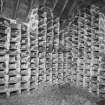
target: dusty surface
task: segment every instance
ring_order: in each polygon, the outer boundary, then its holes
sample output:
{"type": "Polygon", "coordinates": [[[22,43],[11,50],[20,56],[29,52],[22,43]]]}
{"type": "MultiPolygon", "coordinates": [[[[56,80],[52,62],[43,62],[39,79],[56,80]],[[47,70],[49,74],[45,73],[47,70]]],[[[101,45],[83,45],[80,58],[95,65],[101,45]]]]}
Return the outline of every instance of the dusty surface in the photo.
{"type": "Polygon", "coordinates": [[[72,86],[71,86],[67,84],[64,84],[66,85],[51,87],[47,87],[43,89],[43,90],[38,93],[38,91],[37,91],[32,94],[25,96],[26,95],[18,96],[14,96],[10,98],[0,99],[0,105],[90,105],[88,104],[93,105],[97,105],[95,104],[93,104],[93,103],[97,101],[98,99],[98,98],[89,93],[85,90],[72,86]],[[92,102],[93,102],[92,104],[90,104],[92,102]]]}

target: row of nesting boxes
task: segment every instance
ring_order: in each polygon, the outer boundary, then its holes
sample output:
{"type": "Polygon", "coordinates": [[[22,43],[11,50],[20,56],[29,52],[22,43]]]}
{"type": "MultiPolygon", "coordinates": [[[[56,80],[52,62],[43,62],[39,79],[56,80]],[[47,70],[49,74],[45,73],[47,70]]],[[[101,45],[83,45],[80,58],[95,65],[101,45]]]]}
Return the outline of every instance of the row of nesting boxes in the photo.
{"type": "Polygon", "coordinates": [[[11,21],[4,18],[0,18],[0,96],[5,96],[5,95],[9,96],[11,94],[15,94],[20,93],[24,91],[23,85],[27,78],[25,76],[23,72],[24,69],[28,69],[26,70],[29,71],[28,64],[25,60],[24,57],[25,55],[27,60],[28,58],[28,52],[26,56],[25,53],[25,51],[26,53],[28,48],[25,47],[29,47],[27,42],[26,43],[23,41],[27,41],[25,39],[25,35],[27,38],[28,40],[28,35],[26,35],[28,33],[24,33],[24,28],[22,28],[26,25],[17,24],[16,22],[11,22],[11,21]],[[27,63],[27,68],[25,64],[25,63],[27,63]]]}
{"type": "Polygon", "coordinates": [[[64,73],[63,72],[63,52],[59,53],[58,54],[59,44],[59,34],[60,32],[59,27],[60,29],[59,19],[57,18],[54,19],[52,15],[48,19],[47,13],[42,9],[39,10],[35,12],[36,17],[38,14],[38,20],[39,21],[35,20],[35,24],[36,26],[35,30],[30,29],[30,28],[29,24],[18,24],[16,21],[14,22],[4,18],[0,18],[0,41],[0,69],[0,96],[10,96],[16,94],[28,93],[29,92],[35,89],[39,85],[44,83],[45,84],[54,84],[59,82],[63,82],[64,73]]]}
{"type": "Polygon", "coordinates": [[[46,10],[43,6],[38,9],[35,9],[32,15],[33,21],[30,20],[29,24],[20,24],[12,22],[3,18],[0,18],[0,96],[6,95],[10,96],[16,94],[20,94],[30,92],[34,90],[37,86],[45,84],[52,84],[66,82],[71,81],[76,84],[86,88],[90,91],[96,94],[105,97],[104,82],[104,71],[105,73],[104,66],[104,45],[105,47],[104,38],[104,27],[102,24],[105,20],[104,15],[100,12],[94,7],[82,9],[78,15],[74,19],[73,23],[68,25],[67,27],[60,27],[60,23],[59,18],[55,18],[51,10],[46,11],[46,10]]]}
{"type": "Polygon", "coordinates": [[[93,6],[90,7],[82,9],[78,15],[75,19],[71,27],[70,31],[72,38],[71,37],[72,45],[71,43],[72,48],[71,53],[72,51],[72,60],[73,64],[71,68],[71,80],[77,85],[79,85],[86,88],[91,92],[93,92],[93,93],[103,97],[105,96],[105,89],[104,72],[105,72],[104,67],[104,63],[101,62],[103,62],[105,53],[104,54],[105,47],[104,49],[105,42],[104,44],[105,39],[105,35],[104,31],[105,29],[102,23],[104,24],[105,18],[105,16],[99,11],[97,7],[93,6]]]}

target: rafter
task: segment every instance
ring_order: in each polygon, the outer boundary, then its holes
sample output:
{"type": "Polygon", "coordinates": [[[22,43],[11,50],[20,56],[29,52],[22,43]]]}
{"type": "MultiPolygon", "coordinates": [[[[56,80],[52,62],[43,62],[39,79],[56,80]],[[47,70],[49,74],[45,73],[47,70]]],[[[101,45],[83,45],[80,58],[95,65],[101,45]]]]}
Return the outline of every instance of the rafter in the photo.
{"type": "Polygon", "coordinates": [[[69,0],[66,0],[61,12],[60,16],[61,16],[65,8],[66,7],[69,0]]]}
{"type": "Polygon", "coordinates": [[[56,0],[46,0],[46,5],[45,3],[46,7],[47,7],[51,9],[53,9],[54,5],[56,0]]]}
{"type": "Polygon", "coordinates": [[[39,5],[45,5],[46,1],[47,0],[39,0],[39,5]]]}
{"type": "Polygon", "coordinates": [[[70,12],[69,10],[68,16],[71,16],[73,12],[72,12],[74,8],[78,8],[76,7],[77,5],[77,1],[75,0],[71,7],[70,12]]]}
{"type": "Polygon", "coordinates": [[[60,16],[62,12],[66,5],[66,1],[69,1],[67,0],[58,0],[58,1],[53,11],[54,15],[58,17],[60,16]]]}
{"type": "Polygon", "coordinates": [[[2,15],[3,5],[3,0],[0,0],[0,15],[2,15]]]}
{"type": "Polygon", "coordinates": [[[17,11],[19,7],[20,1],[21,0],[16,0],[16,4],[15,2],[16,5],[13,12],[13,18],[16,18],[17,11]]]}
{"type": "Polygon", "coordinates": [[[39,0],[33,0],[32,8],[38,8],[39,6],[39,0]]]}
{"type": "Polygon", "coordinates": [[[47,0],[44,0],[44,6],[46,4],[47,0]]]}
{"type": "Polygon", "coordinates": [[[54,7],[51,9],[54,10],[56,6],[56,5],[59,0],[55,0],[54,7]]]}
{"type": "Polygon", "coordinates": [[[32,8],[33,2],[35,0],[29,0],[29,4],[27,10],[26,15],[27,17],[32,8]]]}
{"type": "Polygon", "coordinates": [[[75,0],[68,0],[67,4],[63,12],[60,17],[60,19],[64,19],[68,17],[68,14],[74,1],[75,0]]]}

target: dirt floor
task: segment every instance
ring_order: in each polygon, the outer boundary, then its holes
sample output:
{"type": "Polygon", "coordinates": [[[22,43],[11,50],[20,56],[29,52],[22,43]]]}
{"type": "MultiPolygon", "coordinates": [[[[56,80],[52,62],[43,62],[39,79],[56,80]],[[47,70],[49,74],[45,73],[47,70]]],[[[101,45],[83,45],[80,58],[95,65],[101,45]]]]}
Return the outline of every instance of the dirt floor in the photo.
{"type": "MultiPolygon", "coordinates": [[[[85,90],[77,87],[72,86],[68,84],[63,84],[65,85],[57,86],[59,85],[55,86],[46,87],[42,89],[39,90],[41,91],[34,91],[33,94],[25,95],[24,94],[20,96],[14,96],[7,98],[0,98],[0,105],[96,105],[95,102],[101,99],[99,99],[99,98],[91,94],[85,90]],[[92,104],[89,103],[91,102],[92,104]]],[[[104,105],[102,104],[101,104],[99,105],[104,105]]]]}

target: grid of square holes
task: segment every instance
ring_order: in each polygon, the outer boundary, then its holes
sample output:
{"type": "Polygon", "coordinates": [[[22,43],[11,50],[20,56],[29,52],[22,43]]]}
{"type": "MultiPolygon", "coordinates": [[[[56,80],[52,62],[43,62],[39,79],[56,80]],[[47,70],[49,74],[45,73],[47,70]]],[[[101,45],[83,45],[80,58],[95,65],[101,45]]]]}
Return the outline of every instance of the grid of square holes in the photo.
{"type": "Polygon", "coordinates": [[[15,22],[12,22],[4,18],[0,18],[0,96],[9,96],[17,94],[30,93],[38,87],[42,85],[48,85],[72,81],[76,85],[87,88],[91,92],[95,94],[100,96],[105,97],[105,88],[104,75],[105,71],[104,62],[105,55],[104,51],[105,41],[105,25],[104,27],[105,18],[104,14],[101,13],[97,7],[93,6],[86,8],[80,10],[78,15],[75,18],[72,24],[64,25],[62,28],[60,25],[59,18],[53,16],[53,14],[51,10],[42,6],[37,9],[33,9],[31,16],[30,14],[30,19],[29,24],[24,24],[26,23],[19,24],[15,22]]]}

